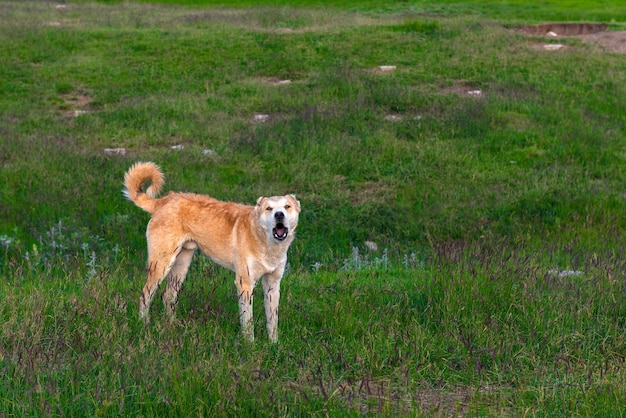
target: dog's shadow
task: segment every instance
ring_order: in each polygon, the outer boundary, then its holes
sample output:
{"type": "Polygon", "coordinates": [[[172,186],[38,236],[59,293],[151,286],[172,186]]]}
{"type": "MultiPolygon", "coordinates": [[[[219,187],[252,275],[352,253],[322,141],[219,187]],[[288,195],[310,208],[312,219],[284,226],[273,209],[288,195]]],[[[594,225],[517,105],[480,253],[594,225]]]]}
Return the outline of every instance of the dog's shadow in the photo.
{"type": "MultiPolygon", "coordinates": [[[[180,290],[176,316],[180,320],[191,321],[202,324],[216,321],[225,325],[237,324],[237,316],[238,308],[236,296],[236,290],[232,285],[234,277],[232,272],[216,264],[202,254],[196,252],[192,262],[184,285],[180,290]]],[[[161,287],[165,286],[164,282],[161,287]]]]}

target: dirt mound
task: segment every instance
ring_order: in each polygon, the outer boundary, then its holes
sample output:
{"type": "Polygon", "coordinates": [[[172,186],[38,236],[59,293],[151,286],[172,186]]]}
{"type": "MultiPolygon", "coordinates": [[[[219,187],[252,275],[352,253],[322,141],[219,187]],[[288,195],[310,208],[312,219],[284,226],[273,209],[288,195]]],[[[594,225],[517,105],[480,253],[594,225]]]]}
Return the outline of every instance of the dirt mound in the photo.
{"type": "Polygon", "coordinates": [[[593,34],[606,31],[608,28],[608,24],[598,23],[544,23],[546,24],[532,25],[526,25],[519,27],[520,30],[531,35],[542,36],[550,34],[555,34],[558,36],[573,36],[593,34]]]}
{"type": "Polygon", "coordinates": [[[544,24],[519,26],[518,29],[524,33],[535,36],[560,37],[575,37],[585,42],[593,42],[599,44],[608,52],[626,53],[626,31],[607,31],[609,25],[602,23],[546,23],[544,24]]]}
{"type": "Polygon", "coordinates": [[[595,42],[599,44],[606,50],[612,52],[622,53],[626,54],[626,31],[617,31],[613,32],[604,32],[580,36],[581,39],[586,42],[595,42]]]}

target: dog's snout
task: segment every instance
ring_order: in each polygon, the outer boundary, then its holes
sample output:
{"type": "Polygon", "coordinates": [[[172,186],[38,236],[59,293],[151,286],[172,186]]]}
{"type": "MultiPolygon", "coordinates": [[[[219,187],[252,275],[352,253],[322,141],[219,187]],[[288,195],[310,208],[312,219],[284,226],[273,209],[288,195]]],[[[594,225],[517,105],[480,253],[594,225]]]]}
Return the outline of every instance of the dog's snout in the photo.
{"type": "Polygon", "coordinates": [[[274,217],[276,220],[277,221],[283,221],[285,217],[284,213],[281,211],[277,211],[274,215],[274,217]]]}

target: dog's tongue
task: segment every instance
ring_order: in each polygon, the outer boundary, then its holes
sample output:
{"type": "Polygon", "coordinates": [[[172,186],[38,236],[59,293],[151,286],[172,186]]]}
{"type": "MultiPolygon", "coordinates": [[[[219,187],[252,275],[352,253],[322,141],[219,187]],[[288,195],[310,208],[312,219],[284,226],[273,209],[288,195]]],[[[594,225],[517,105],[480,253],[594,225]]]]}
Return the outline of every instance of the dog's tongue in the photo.
{"type": "Polygon", "coordinates": [[[273,230],[273,234],[274,236],[277,240],[282,241],[287,238],[288,229],[281,223],[278,223],[273,230]]]}

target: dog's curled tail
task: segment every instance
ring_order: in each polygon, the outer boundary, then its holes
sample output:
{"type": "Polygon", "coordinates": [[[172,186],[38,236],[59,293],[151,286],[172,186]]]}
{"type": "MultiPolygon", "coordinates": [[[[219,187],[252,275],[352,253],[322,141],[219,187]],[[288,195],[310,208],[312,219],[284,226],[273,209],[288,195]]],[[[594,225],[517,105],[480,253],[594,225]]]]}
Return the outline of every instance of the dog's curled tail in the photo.
{"type": "Polygon", "coordinates": [[[164,183],[164,176],[159,166],[151,162],[137,162],[125,173],[124,180],[125,188],[123,192],[125,196],[139,207],[149,213],[154,211],[156,203],[156,199],[164,183]],[[142,186],[147,181],[151,182],[144,193],[142,186]]]}

